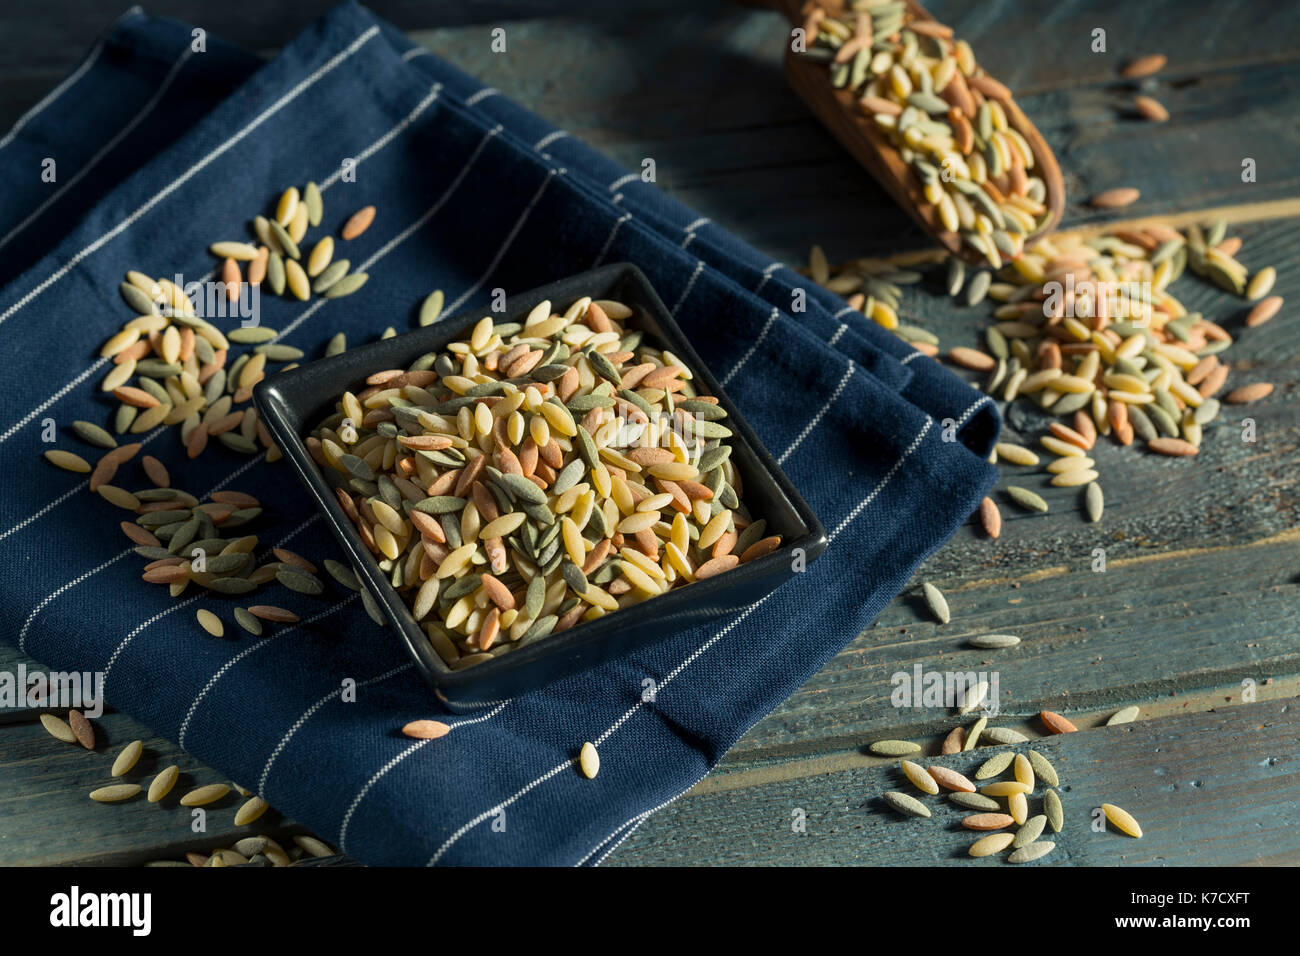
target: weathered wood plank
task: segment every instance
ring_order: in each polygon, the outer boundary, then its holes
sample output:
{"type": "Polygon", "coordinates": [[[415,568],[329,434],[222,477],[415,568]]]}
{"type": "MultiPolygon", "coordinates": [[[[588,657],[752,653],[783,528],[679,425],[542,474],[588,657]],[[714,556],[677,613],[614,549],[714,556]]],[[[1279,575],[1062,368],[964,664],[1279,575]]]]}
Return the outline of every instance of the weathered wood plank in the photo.
{"type": "MultiPolygon", "coordinates": [[[[589,52],[577,62],[548,54],[559,23],[524,23],[512,28],[512,54],[500,57],[458,29],[415,33],[415,39],[633,169],[647,156],[656,158],[660,187],[779,259],[801,262],[811,242],[820,242],[834,258],[884,254],[931,243],[817,123],[786,85],[780,63],[787,37],[781,17],[769,12],[730,9],[643,22],[563,21],[565,40],[589,52]]],[[[1235,29],[1209,39],[1169,2],[1145,4],[1139,16],[1120,3],[1042,6],[1002,4],[931,4],[932,11],[970,37],[981,60],[1019,91],[1022,106],[1042,131],[1067,175],[1067,225],[1103,218],[1083,204],[1091,193],[1116,185],[1137,185],[1145,194],[1133,213],[1158,213],[1300,195],[1300,171],[1290,159],[1300,147],[1300,131],[1286,120],[1300,105],[1300,93],[1290,81],[1299,52],[1295,26],[1279,22],[1269,39],[1235,29]],[[1139,49],[1165,48],[1175,64],[1168,84],[1157,91],[1174,115],[1166,124],[1140,123],[1123,114],[1133,90],[1116,82],[1119,63],[1139,49]],[[1114,56],[1062,55],[1062,43],[1083,43],[1098,24],[1112,28],[1114,56]],[[1239,165],[1246,155],[1258,161],[1259,182],[1242,184],[1239,165]],[[997,42],[995,36],[1033,36],[1033,43],[997,42]],[[1178,50],[1197,59],[1179,62],[1178,50]]],[[[1276,11],[1259,11],[1264,23],[1276,20],[1276,11]]]]}
{"type": "MultiPolygon", "coordinates": [[[[13,5],[0,8],[0,72],[9,73],[36,67],[69,69],[115,17],[124,12],[130,4],[106,4],[92,0],[47,0],[37,8],[13,5]]],[[[146,14],[200,25],[211,33],[253,50],[283,46],[311,22],[336,6],[335,0],[299,0],[291,6],[272,6],[258,0],[233,0],[217,5],[200,0],[164,0],[146,5],[146,14]]],[[[367,8],[404,30],[492,25],[521,19],[603,14],[580,0],[463,0],[455,4],[430,4],[421,0],[368,0],[367,8]]],[[[681,5],[675,0],[624,0],[616,10],[603,11],[605,16],[654,17],[681,5]]]]}
{"type": "MultiPolygon", "coordinates": [[[[1181,0],[1150,0],[1136,8],[1122,0],[1059,3],[1000,0],[972,5],[953,0],[933,0],[926,7],[969,39],[991,71],[1018,90],[1029,92],[1076,83],[1105,83],[1114,80],[1117,66],[1132,55],[1160,50],[1171,56],[1166,74],[1181,81],[1194,80],[1207,71],[1288,58],[1296,53],[1294,21],[1284,4],[1254,3],[1246,8],[1210,5],[1192,14],[1181,0]],[[1108,29],[1108,53],[1098,55],[1090,50],[1092,29],[1108,29]]],[[[613,28],[652,30],[662,21],[687,16],[698,22],[762,23],[779,48],[786,28],[776,13],[715,4],[704,10],[682,0],[628,0],[607,9],[577,0],[470,0],[452,5],[431,5],[420,0],[372,0],[366,6],[408,32],[461,28],[576,17],[613,28]]],[[[13,7],[0,10],[0,73],[69,70],[106,24],[125,8],[107,7],[89,0],[50,0],[36,9],[13,7]]],[[[289,9],[272,8],[255,0],[231,0],[218,6],[198,0],[166,0],[148,6],[148,13],[195,23],[230,41],[255,49],[277,48],[334,5],[330,0],[303,0],[289,9]]]]}
{"type": "MultiPolygon", "coordinates": [[[[1033,746],[1053,763],[1061,777],[1066,824],[1061,835],[1046,834],[1058,847],[1040,865],[1225,865],[1300,864],[1300,721],[1294,699],[1229,707],[1222,711],[1168,717],[1034,741],[1033,746]],[[1135,816],[1145,831],[1141,840],[1091,828],[1093,813],[1104,802],[1117,803],[1135,816]]],[[[965,853],[977,836],[959,825],[965,812],[940,797],[922,797],[934,814],[931,820],[904,819],[883,805],[878,796],[888,789],[911,790],[899,771],[891,766],[847,766],[750,787],[689,793],[639,827],[605,865],[678,865],[706,859],[714,865],[862,864],[1001,866],[1006,856],[973,861],[965,853]],[[795,832],[791,826],[798,810],[806,815],[806,832],[795,832]]],[[[944,758],[941,763],[968,775],[995,750],[981,747],[970,753],[944,758]]],[[[1041,812],[1041,785],[1030,799],[1030,814],[1041,812]]]]}
{"type": "Polygon", "coordinates": [[[1170,61],[1161,76],[1192,88],[1209,72],[1293,58],[1298,48],[1295,19],[1278,5],[1267,3],[1190,5],[1183,0],[1146,0],[1138,6],[1119,0],[1078,0],[1061,3],[1044,0],[988,0],[975,5],[955,0],[937,0],[925,5],[971,43],[985,67],[1014,90],[1028,92],[1116,82],[1121,65],[1139,54],[1165,53],[1170,61]],[[1106,30],[1106,52],[1092,52],[1093,30],[1106,30]]]}
{"type": "MultiPolygon", "coordinates": [[[[925,238],[817,123],[786,85],[780,65],[786,30],[777,14],[733,7],[649,17],[670,4],[648,4],[622,16],[506,22],[539,8],[528,4],[471,5],[443,23],[475,23],[418,32],[416,39],[633,168],[647,155],[657,159],[660,186],[780,259],[796,261],[818,240],[837,258],[928,245],[925,238]],[[492,53],[485,24],[508,25],[509,54],[492,53]],[[552,55],[555,48],[581,48],[588,52],[577,60],[552,55]]],[[[1157,212],[1300,193],[1300,171],[1289,159],[1300,146],[1300,132],[1282,117],[1294,115],[1300,95],[1289,82],[1297,55],[1294,29],[1232,31],[1209,42],[1180,33],[1196,17],[1174,16],[1169,3],[1143,5],[1148,34],[1125,5],[1115,2],[1049,16],[1051,41],[1022,44],[994,43],[992,34],[1016,36],[1043,14],[1003,3],[964,10],[940,3],[936,12],[970,35],[989,67],[1022,89],[1023,106],[1046,135],[1067,174],[1071,199],[1066,223],[1098,218],[1080,203],[1091,193],[1123,179],[1145,189],[1140,211],[1157,212]],[[1168,124],[1137,123],[1121,116],[1113,69],[1122,57],[1076,56],[1063,61],[1058,44],[1106,23],[1123,23],[1124,44],[1147,35],[1197,53],[1198,61],[1176,65],[1199,76],[1221,57],[1225,67],[1190,84],[1184,73],[1173,72],[1168,101],[1174,116],[1168,124]],[[1259,183],[1244,185],[1238,176],[1243,155],[1259,162],[1259,183]],[[1180,24],[1171,38],[1163,21],[1180,24]]],[[[311,10],[262,18],[238,11],[205,26],[261,49],[285,39],[311,10]]],[[[379,8],[410,28],[428,23],[401,4],[379,8]]],[[[20,113],[0,85],[0,127],[20,113]]],[[[41,89],[26,77],[13,97],[28,100],[41,89]]],[[[15,38],[40,28],[29,26],[0,33],[15,38]]],[[[564,4],[548,8],[552,16],[572,11],[564,4]]]]}
{"type": "MultiPolygon", "coordinates": [[[[1294,569],[1300,538],[1292,534],[1257,546],[1128,559],[1112,558],[1104,575],[1078,568],[1090,552],[1077,546],[1069,566],[1048,564],[1052,556],[1019,577],[986,564],[979,573],[970,551],[984,545],[965,534],[966,542],[951,544],[932,559],[926,576],[944,588],[955,618],[945,627],[923,620],[914,591],[892,603],[869,629],[734,747],[733,755],[809,753],[891,735],[898,724],[935,733],[952,724],[943,712],[902,716],[890,705],[891,675],[920,667],[940,671],[998,669],[1003,710],[1015,713],[1111,706],[1249,678],[1258,682],[1300,672],[1300,626],[1295,619],[1294,569]],[[967,639],[979,633],[1016,633],[1024,643],[1001,653],[969,649],[967,639]],[[1272,579],[1258,580],[1264,568],[1273,568],[1272,579]]],[[[1022,549],[1036,552],[1060,538],[1017,530],[1018,519],[1004,535],[1020,539],[1022,549]]]]}
{"type": "MultiPolygon", "coordinates": [[[[971,728],[978,714],[958,715],[955,708],[936,720],[913,709],[894,709],[895,722],[864,738],[846,741],[804,754],[794,750],[732,750],[709,776],[690,791],[697,794],[767,785],[773,782],[856,768],[892,767],[896,761],[872,754],[869,743],[883,739],[909,740],[919,745],[924,756],[938,757],[947,734],[955,727],[971,728]]],[[[1267,701],[1288,702],[1300,697],[1300,674],[1245,684],[1238,681],[1176,694],[1140,693],[1132,698],[1107,700],[1103,706],[1071,708],[1068,719],[1081,731],[1104,729],[1109,719],[1122,707],[1137,706],[1140,721],[1211,712],[1230,706],[1267,701]]],[[[1032,741],[1051,735],[1037,711],[1005,709],[990,718],[992,725],[1016,731],[1032,741]]],[[[986,738],[979,746],[992,746],[986,738]]]]}
{"type": "Polygon", "coordinates": [[[189,850],[204,851],[256,833],[280,838],[307,831],[271,810],[247,827],[233,826],[234,812],[245,800],[234,790],[220,801],[206,806],[206,833],[191,830],[191,809],[180,806],[177,800],[190,789],[207,783],[230,782],[186,753],[125,715],[111,714],[94,721],[98,742],[94,752],[55,740],[35,721],[0,727],[0,778],[6,782],[0,795],[0,865],[136,865],[155,858],[180,858],[189,850]],[[90,790],[116,782],[139,783],[145,789],[156,773],[173,762],[182,772],[171,794],[158,804],[149,804],[142,794],[122,804],[97,804],[88,798],[90,790]],[[123,746],[134,739],[143,739],[144,753],[135,769],[119,780],[109,776],[112,761],[123,746]]]}

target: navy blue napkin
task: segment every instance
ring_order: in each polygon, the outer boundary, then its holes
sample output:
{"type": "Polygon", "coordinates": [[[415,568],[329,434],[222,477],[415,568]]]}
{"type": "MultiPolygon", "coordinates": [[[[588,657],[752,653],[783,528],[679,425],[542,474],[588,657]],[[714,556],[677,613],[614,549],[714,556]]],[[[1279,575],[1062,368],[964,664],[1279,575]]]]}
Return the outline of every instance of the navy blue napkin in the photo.
{"type": "MultiPolygon", "coordinates": [[[[0,441],[11,463],[0,506],[0,635],[53,669],[104,671],[107,702],[144,722],[363,862],[386,864],[596,864],[648,816],[695,785],[741,735],[852,640],[975,508],[997,475],[985,460],[999,424],[989,400],[855,311],[534,115],[420,48],[352,2],[318,21],[269,63],[209,36],[195,53],[191,27],[129,11],[70,77],[0,141],[0,237],[11,237],[0,262],[22,266],[0,278],[0,441]],[[448,314],[486,309],[493,290],[522,291],[606,262],[640,265],[713,371],[827,527],[831,546],[805,573],[745,612],[474,715],[443,713],[391,633],[368,620],[356,595],[333,585],[318,599],[276,588],[274,599],[304,619],[257,640],[230,624],[220,640],[197,627],[193,612],[207,606],[230,621],[230,599],[188,592],[176,600],[140,580],[141,562],[116,527],[125,514],[89,491],[85,481],[37,459],[50,446],[97,457],[67,429],[76,418],[109,423],[113,404],[98,388],[108,367],[97,349],[131,314],[115,292],[127,269],[197,280],[214,267],[206,246],[217,238],[247,238],[248,223],[286,184],[322,183],[329,231],[365,204],[378,207],[376,222],[346,252],[372,278],[362,292],[341,300],[264,300],[262,320],[314,358],[340,329],[355,343],[413,326],[418,303],[434,288],[445,290],[448,314]],[[443,739],[413,742],[398,731],[408,720],[433,717],[454,727],[443,739]],[[584,740],[598,745],[603,768],[593,781],[579,775],[574,760],[584,740]],[[56,182],[41,181],[40,162],[55,158],[56,182]],[[355,182],[338,174],[344,159],[354,160],[355,182]],[[56,445],[41,441],[53,419],[56,445]]],[[[173,427],[142,436],[179,485],[200,496],[219,488],[244,490],[262,499],[261,548],[281,544],[317,560],[338,551],[286,467],[214,447],[190,462],[173,427]]],[[[136,461],[114,483],[147,486],[136,461]]]]}

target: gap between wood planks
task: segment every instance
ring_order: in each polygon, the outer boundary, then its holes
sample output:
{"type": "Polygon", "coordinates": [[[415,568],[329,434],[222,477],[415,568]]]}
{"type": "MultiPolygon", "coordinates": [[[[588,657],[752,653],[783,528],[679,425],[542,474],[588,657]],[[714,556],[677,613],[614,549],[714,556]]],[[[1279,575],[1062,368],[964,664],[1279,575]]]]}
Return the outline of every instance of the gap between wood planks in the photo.
{"type": "MultiPolygon", "coordinates": [[[[854,750],[829,755],[728,772],[722,768],[716,769],[685,796],[742,790],[809,777],[896,765],[898,758],[876,756],[854,750]]],[[[1170,716],[1209,712],[1228,706],[1239,706],[1240,684],[1233,683],[1175,697],[1161,697],[1141,705],[1142,711],[1139,721],[1147,722],[1170,716]]],[[[1275,679],[1257,687],[1257,703],[1300,696],[1300,674],[1275,679]]],[[[1105,728],[1105,721],[1123,705],[1070,714],[1070,719],[1082,733],[1105,728]]],[[[999,724],[1028,733],[1030,745],[1036,740],[1053,739],[1054,735],[1029,736],[1038,731],[1038,726],[1022,720],[1015,724],[999,724]]],[[[954,721],[971,723],[976,715],[953,716],[954,721]]],[[[923,751],[915,756],[932,760],[939,755],[927,754],[923,751]]],[[[1024,744],[996,745],[996,749],[1024,746],[1024,744]]],[[[940,735],[934,735],[936,745],[940,735]]],[[[989,745],[978,749],[990,750],[989,745]]]]}
{"type": "MultiPolygon", "coordinates": [[[[1171,63],[1159,71],[1157,78],[1160,82],[1177,87],[1191,79],[1203,79],[1215,73],[1228,73],[1245,68],[1282,65],[1295,62],[1297,58],[1293,51],[1278,51],[1247,59],[1243,57],[1199,63],[1171,63]]],[[[1014,92],[1017,99],[1046,94],[1096,91],[1099,86],[1103,91],[1119,87],[1139,92],[1136,88],[1141,79],[1111,72],[1088,75],[1061,76],[1063,82],[1017,85],[1014,92]]]]}
{"type": "MultiPolygon", "coordinates": [[[[1138,229],[1152,225],[1161,225],[1181,229],[1193,224],[1222,219],[1230,226],[1276,219],[1300,217],[1300,196],[1257,203],[1231,205],[1165,215],[1155,215],[1085,224],[1057,230],[1045,236],[1035,236],[1035,241],[1046,238],[1073,236],[1086,237],[1122,229],[1138,229]]],[[[879,257],[867,257],[899,266],[906,266],[942,262],[948,257],[947,251],[939,248],[928,248],[879,257]]],[[[836,272],[851,267],[857,259],[852,259],[831,267],[836,272]]]]}
{"type": "MultiPolygon", "coordinates": [[[[117,867],[142,867],[145,863],[163,860],[181,861],[187,853],[194,852],[209,856],[218,849],[229,849],[241,839],[264,836],[274,840],[288,850],[292,845],[292,837],[298,835],[313,836],[311,832],[299,825],[290,823],[275,829],[251,832],[244,828],[218,831],[189,839],[102,852],[89,852],[83,857],[47,861],[38,865],[117,867]]],[[[16,860],[6,865],[31,865],[30,861],[16,860]]],[[[303,858],[339,860],[343,859],[339,854],[326,858],[303,858]]]]}
{"type": "MultiPolygon", "coordinates": [[[[1300,541],[1300,528],[1292,528],[1253,541],[1232,545],[1220,545],[1177,549],[1108,560],[1107,565],[1111,568],[1127,567],[1160,561],[1199,556],[1228,551],[1244,551],[1250,549],[1300,541]]],[[[1077,570],[1065,565],[1057,565],[1016,576],[992,578],[983,578],[958,582],[945,586],[949,594],[993,586],[1035,582],[1072,573],[1077,570]]]]}

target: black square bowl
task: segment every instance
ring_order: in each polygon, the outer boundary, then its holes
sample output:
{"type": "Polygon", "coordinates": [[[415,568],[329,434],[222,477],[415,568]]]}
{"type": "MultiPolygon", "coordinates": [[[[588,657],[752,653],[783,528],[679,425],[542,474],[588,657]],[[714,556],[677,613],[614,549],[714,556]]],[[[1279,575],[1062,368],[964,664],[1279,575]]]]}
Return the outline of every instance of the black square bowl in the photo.
{"type": "Polygon", "coordinates": [[[283,454],[328,519],[331,530],[440,700],[453,710],[465,711],[490,705],[626,653],[671,634],[741,610],[763,598],[795,574],[795,551],[800,548],[807,563],[822,553],[827,541],[822,525],[763,446],[687,340],[642,272],[631,264],[613,264],[510,298],[511,310],[497,317],[498,322],[521,321],[539,301],[549,300],[561,309],[584,295],[621,301],[634,310],[624,325],[641,330],[660,347],[671,350],[691,368],[702,394],[716,395],[733,432],[731,458],[741,475],[746,506],[784,540],[780,549],[718,575],[553,634],[490,661],[457,671],[443,661],[340,507],[304,444],[304,437],[332,412],[344,390],[360,390],[366,377],[378,370],[407,367],[422,355],[465,337],[483,313],[463,314],[422,329],[358,347],[275,375],[254,388],[255,405],[283,454]]]}

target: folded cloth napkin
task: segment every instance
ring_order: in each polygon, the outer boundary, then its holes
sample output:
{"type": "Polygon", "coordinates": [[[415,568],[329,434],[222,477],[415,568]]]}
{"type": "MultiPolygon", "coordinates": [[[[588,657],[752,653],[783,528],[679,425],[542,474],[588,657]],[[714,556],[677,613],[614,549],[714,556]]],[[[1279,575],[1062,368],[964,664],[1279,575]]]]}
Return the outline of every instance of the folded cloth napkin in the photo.
{"type": "MultiPolygon", "coordinates": [[[[31,260],[0,289],[0,433],[11,463],[0,508],[0,635],[53,669],[103,671],[107,702],[160,732],[361,861],[380,864],[597,864],[648,816],[695,785],[736,740],[855,637],[974,509],[996,476],[985,460],[999,423],[990,401],[844,304],[539,118],[421,49],[361,7],[347,2],[316,23],[268,63],[209,36],[197,52],[190,27],[130,11],[66,81],[0,141],[0,234],[31,260]],[[278,588],[264,599],[293,609],[303,621],[256,640],[229,623],[224,639],[202,632],[193,615],[206,606],[229,620],[231,599],[189,592],[176,599],[140,580],[141,562],[115,526],[125,516],[74,476],[37,459],[50,446],[95,455],[69,433],[72,420],[111,421],[98,348],[130,315],[115,291],[126,270],[199,279],[213,268],[210,242],[247,236],[248,221],[289,184],[321,183],[330,232],[358,207],[376,205],[376,222],[344,252],[371,280],[346,300],[263,300],[262,321],[314,358],[339,329],[354,343],[413,325],[417,305],[434,287],[446,291],[446,315],[485,310],[494,288],[516,293],[607,262],[628,261],[642,267],[703,357],[826,526],[831,546],[807,571],[746,611],[470,716],[444,713],[391,632],[370,622],[355,594],[331,585],[319,599],[278,588]],[[398,729],[415,718],[442,718],[453,730],[435,741],[410,741],[398,729]],[[584,740],[600,748],[602,771],[590,781],[575,771],[575,756],[584,740]],[[54,184],[37,175],[43,157],[60,162],[54,184]]],[[[338,550],[286,467],[214,447],[191,462],[172,427],[140,436],[182,487],[201,497],[218,488],[245,490],[262,499],[261,548],[282,544],[318,560],[338,550]]],[[[137,461],[115,483],[145,488],[137,461]]]]}

